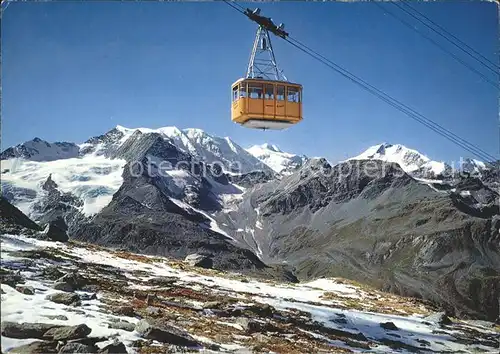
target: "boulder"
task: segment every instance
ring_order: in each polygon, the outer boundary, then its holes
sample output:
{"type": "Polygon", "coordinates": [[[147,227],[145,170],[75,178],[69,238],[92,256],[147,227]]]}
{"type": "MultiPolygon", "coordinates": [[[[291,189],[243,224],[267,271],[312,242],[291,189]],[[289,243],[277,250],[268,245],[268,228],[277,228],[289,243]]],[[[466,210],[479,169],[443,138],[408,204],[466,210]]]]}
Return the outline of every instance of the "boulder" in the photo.
{"type": "Polygon", "coordinates": [[[162,287],[166,286],[170,286],[177,282],[179,279],[174,277],[162,276],[158,277],[154,277],[150,279],[147,280],[147,284],[149,285],[158,286],[162,286],[162,287]]]}
{"type": "Polygon", "coordinates": [[[108,328],[123,330],[130,332],[134,331],[135,327],[135,325],[134,324],[127,321],[120,320],[122,321],[114,321],[110,323],[109,322],[108,328]]]}
{"type": "Polygon", "coordinates": [[[6,321],[1,323],[1,335],[6,337],[20,339],[26,339],[30,338],[39,339],[44,339],[44,334],[48,331],[55,328],[65,327],[64,326],[42,323],[22,323],[8,322],[6,321]]]}
{"type": "Polygon", "coordinates": [[[131,317],[135,315],[135,311],[133,307],[131,306],[120,306],[113,308],[112,312],[117,315],[121,315],[131,317]]]}
{"type": "Polygon", "coordinates": [[[16,285],[16,290],[21,293],[27,295],[34,295],[35,293],[35,289],[31,286],[26,286],[18,285],[17,287],[16,285]]]}
{"type": "Polygon", "coordinates": [[[53,289],[62,291],[67,292],[73,292],[75,289],[69,284],[65,282],[57,282],[53,285],[53,289]]]}
{"type": "Polygon", "coordinates": [[[9,353],[30,354],[41,354],[58,353],[57,348],[57,342],[36,341],[31,343],[14,348],[9,351],[9,353]]]}
{"type": "Polygon", "coordinates": [[[424,321],[428,322],[432,324],[444,325],[448,325],[452,324],[452,322],[449,317],[444,313],[446,312],[439,312],[430,315],[424,318],[424,321]]]}
{"type": "Polygon", "coordinates": [[[211,257],[205,255],[199,254],[195,253],[197,254],[191,254],[187,256],[186,255],[185,262],[192,266],[205,268],[209,269],[213,267],[213,261],[211,257]]]}
{"type": "Polygon", "coordinates": [[[385,323],[380,323],[380,327],[381,327],[387,330],[398,330],[398,327],[392,322],[383,322],[385,323]]]}
{"type": "Polygon", "coordinates": [[[44,334],[44,338],[47,339],[61,341],[65,341],[75,339],[85,338],[91,333],[92,329],[88,327],[88,326],[84,324],[73,326],[64,326],[50,329],[44,334]]]}
{"type": "Polygon", "coordinates": [[[57,242],[66,242],[70,239],[69,238],[66,232],[67,227],[66,224],[62,218],[58,218],[58,219],[49,222],[46,228],[45,232],[48,239],[57,242]]]}
{"type": "Polygon", "coordinates": [[[155,340],[160,342],[187,347],[198,347],[202,345],[186,332],[182,330],[165,323],[148,320],[143,319],[136,324],[135,329],[140,336],[145,339],[155,340]]]}
{"type": "Polygon", "coordinates": [[[98,351],[98,347],[92,345],[88,345],[76,342],[69,342],[65,344],[64,344],[59,350],[58,354],[62,354],[83,353],[97,353],[98,351]]]}
{"type": "Polygon", "coordinates": [[[42,276],[47,279],[51,280],[55,280],[60,278],[65,274],[61,272],[57,266],[46,266],[42,271],[42,276]]]}
{"type": "Polygon", "coordinates": [[[56,293],[50,294],[46,296],[46,299],[56,303],[67,305],[78,305],[80,301],[80,299],[78,295],[73,293],[68,293],[62,292],[60,293],[56,293]]]}
{"type": "Polygon", "coordinates": [[[64,283],[71,287],[73,290],[80,290],[88,284],[88,282],[86,279],[76,272],[72,272],[66,274],[58,279],[57,278],[57,283],[64,283]]]}
{"type": "Polygon", "coordinates": [[[22,275],[18,272],[13,272],[8,270],[0,269],[0,281],[2,284],[6,284],[14,288],[19,284],[24,284],[25,280],[22,275]]]}
{"type": "Polygon", "coordinates": [[[236,319],[236,324],[240,325],[245,332],[249,333],[253,333],[261,331],[262,327],[261,323],[258,322],[252,319],[251,319],[244,317],[240,317],[236,319]]]}
{"type": "Polygon", "coordinates": [[[258,304],[252,307],[252,308],[254,312],[255,313],[262,317],[273,317],[275,312],[276,312],[275,308],[268,304],[258,304]]]}
{"type": "Polygon", "coordinates": [[[98,351],[98,353],[103,354],[119,353],[120,354],[127,354],[127,350],[125,346],[122,342],[115,340],[114,342],[104,347],[98,351]]]}

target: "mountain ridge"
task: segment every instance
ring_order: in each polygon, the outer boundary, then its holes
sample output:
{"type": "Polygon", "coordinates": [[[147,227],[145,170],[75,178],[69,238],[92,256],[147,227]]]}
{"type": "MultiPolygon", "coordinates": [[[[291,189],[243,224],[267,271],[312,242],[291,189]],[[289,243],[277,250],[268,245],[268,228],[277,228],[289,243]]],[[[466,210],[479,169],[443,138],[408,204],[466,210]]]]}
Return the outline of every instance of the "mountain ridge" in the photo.
{"type": "MultiPolygon", "coordinates": [[[[117,124],[115,127],[102,135],[93,137],[80,144],[69,142],[58,142],[50,143],[38,137],[15,146],[6,148],[0,155],[1,160],[19,158],[35,161],[51,161],[60,159],[80,157],[90,153],[101,155],[108,155],[110,150],[118,148],[136,131],[140,131],[144,133],[159,133],[162,137],[170,139],[175,146],[191,154],[195,157],[207,163],[218,162],[228,172],[234,172],[243,174],[258,170],[264,170],[265,172],[288,173],[299,167],[311,157],[295,154],[282,151],[278,146],[271,143],[256,145],[244,149],[229,137],[218,137],[197,128],[188,128],[180,129],[174,126],[167,126],[154,129],[150,128],[128,128],[117,124]],[[52,150],[50,154],[44,155],[47,150],[52,150]]],[[[427,177],[436,178],[441,175],[451,173],[453,169],[473,173],[479,173],[489,169],[485,162],[472,158],[461,159],[455,167],[445,162],[433,160],[417,150],[409,148],[402,144],[395,144],[384,142],[370,147],[358,155],[349,158],[343,161],[370,159],[374,159],[398,163],[405,171],[418,177],[427,177]]]]}
{"type": "MultiPolygon", "coordinates": [[[[211,254],[217,267],[241,271],[252,269],[280,279],[289,279],[292,274],[303,280],[326,276],[344,276],[402,294],[429,299],[457,315],[493,319],[500,312],[494,296],[500,295],[500,285],[499,224],[498,193],[488,185],[495,181],[495,174],[488,170],[488,181],[479,176],[456,175],[451,179],[422,179],[420,173],[431,161],[419,153],[402,145],[382,144],[362,155],[334,165],[323,158],[306,158],[287,169],[288,165],[279,173],[274,170],[230,139],[215,137],[199,129],[180,130],[174,127],[130,129],[119,126],[79,145],[78,156],[46,161],[31,161],[36,155],[19,156],[24,161],[13,169],[15,160],[8,152],[2,173],[2,189],[11,201],[36,222],[50,223],[54,217],[63,218],[72,238],[111,247],[122,245],[130,251],[181,258],[191,251],[211,254]],[[52,193],[42,190],[50,174],[57,190],[52,193]],[[237,171],[230,169],[235,161],[244,166],[237,171]]],[[[271,143],[259,147],[271,156],[292,157],[271,143]]]]}

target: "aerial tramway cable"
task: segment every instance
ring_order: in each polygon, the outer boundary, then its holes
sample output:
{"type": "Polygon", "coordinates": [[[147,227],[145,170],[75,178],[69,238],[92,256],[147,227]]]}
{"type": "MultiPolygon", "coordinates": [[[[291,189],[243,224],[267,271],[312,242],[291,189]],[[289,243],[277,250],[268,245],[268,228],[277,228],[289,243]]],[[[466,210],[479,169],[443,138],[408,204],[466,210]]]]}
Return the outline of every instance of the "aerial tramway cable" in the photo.
{"type": "MultiPolygon", "coordinates": [[[[292,37],[282,38],[293,46],[317,60],[377,97],[405,114],[411,118],[427,127],[485,162],[488,164],[498,159],[497,158],[445,128],[399,101],[395,99],[381,90],[363,80],[317,52],[292,37]]],[[[223,0],[223,1],[237,11],[246,16],[242,6],[231,1],[223,0]]]]}
{"type": "MultiPolygon", "coordinates": [[[[429,36],[422,32],[417,29],[411,24],[398,16],[393,12],[392,12],[378,3],[374,2],[375,5],[383,12],[388,14],[400,22],[405,26],[413,30],[424,38],[449,55],[458,62],[462,65],[467,68],[472,72],[476,74],[480,77],[486,82],[495,88],[500,89],[500,83],[496,83],[489,78],[481,72],[460,58],[455,54],[451,51],[446,48],[429,36]]],[[[498,75],[500,74],[500,73],[496,71],[492,71],[498,75]]],[[[492,70],[490,67],[486,66],[486,68],[492,70]]]]}
{"type": "Polygon", "coordinates": [[[433,21],[410,5],[406,1],[402,1],[399,3],[392,1],[388,1],[421,23],[465,53],[477,61],[482,65],[497,75],[500,75],[500,66],[494,63],[477,51],[455,36],[437,23],[433,21]],[[421,17],[428,21],[431,25],[422,20],[421,17]],[[421,18],[415,15],[416,12],[421,18]],[[437,27],[435,29],[431,26],[437,27]]]}

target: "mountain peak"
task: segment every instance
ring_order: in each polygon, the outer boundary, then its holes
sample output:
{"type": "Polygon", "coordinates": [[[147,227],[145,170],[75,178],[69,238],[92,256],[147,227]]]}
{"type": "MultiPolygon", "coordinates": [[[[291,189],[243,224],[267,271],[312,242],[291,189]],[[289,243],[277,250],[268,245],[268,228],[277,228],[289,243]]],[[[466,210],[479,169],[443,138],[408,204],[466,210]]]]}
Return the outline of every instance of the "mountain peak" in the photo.
{"type": "Polygon", "coordinates": [[[123,133],[128,133],[134,130],[135,129],[128,128],[121,125],[115,125],[117,126],[113,129],[115,129],[123,133]]]}
{"type": "Polygon", "coordinates": [[[419,171],[425,171],[437,175],[442,173],[450,167],[443,162],[434,161],[425,155],[413,149],[407,147],[401,144],[394,144],[383,142],[383,143],[372,146],[359,155],[347,160],[358,160],[369,159],[382,160],[388,162],[398,163],[404,171],[408,173],[419,171]]]}
{"type": "Polygon", "coordinates": [[[58,142],[50,143],[38,137],[31,140],[6,149],[0,155],[0,159],[3,160],[14,158],[19,158],[36,161],[50,161],[77,157],[79,153],[79,147],[75,144],[67,142],[58,142]]]}
{"type": "Polygon", "coordinates": [[[185,128],[187,129],[183,129],[183,131],[187,136],[192,137],[196,137],[211,136],[203,130],[198,128],[185,128]]]}
{"type": "Polygon", "coordinates": [[[286,173],[292,171],[301,166],[305,162],[306,158],[294,154],[283,152],[278,146],[267,143],[259,145],[255,145],[245,150],[257,158],[276,172],[281,173],[285,172],[286,173]]]}
{"type": "Polygon", "coordinates": [[[263,144],[259,146],[263,149],[265,149],[270,150],[276,152],[283,152],[277,145],[266,143],[263,144]]]}

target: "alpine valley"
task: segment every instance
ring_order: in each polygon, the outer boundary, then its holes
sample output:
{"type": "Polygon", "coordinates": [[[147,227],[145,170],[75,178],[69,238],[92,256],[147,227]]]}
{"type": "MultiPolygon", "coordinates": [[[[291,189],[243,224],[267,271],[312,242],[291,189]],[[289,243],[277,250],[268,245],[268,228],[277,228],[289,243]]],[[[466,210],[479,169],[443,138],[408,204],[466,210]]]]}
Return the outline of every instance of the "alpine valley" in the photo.
{"type": "Polygon", "coordinates": [[[118,126],[102,135],[93,137],[80,144],[65,142],[49,143],[39,138],[5,149],[1,155],[2,215],[0,234],[32,238],[39,243],[46,238],[110,251],[166,258],[172,260],[197,259],[207,267],[263,281],[295,284],[341,278],[358,285],[397,296],[413,298],[435,307],[456,318],[500,322],[500,260],[499,163],[469,159],[456,166],[433,160],[417,151],[401,145],[384,143],[369,148],[356,157],[334,164],[323,158],[310,158],[281,151],[277,146],[266,144],[244,149],[231,139],[213,136],[199,129],[179,129],[175,127],[132,129],[118,126]]]}

